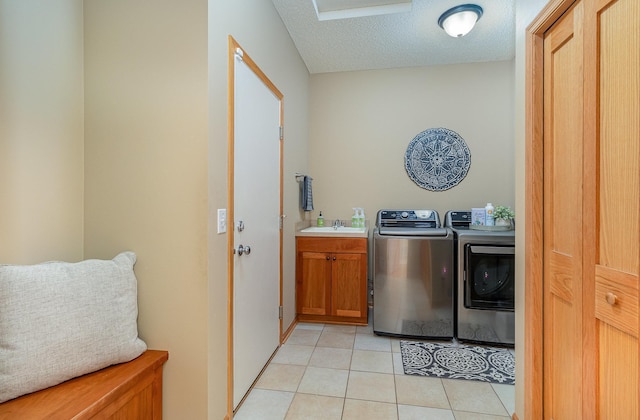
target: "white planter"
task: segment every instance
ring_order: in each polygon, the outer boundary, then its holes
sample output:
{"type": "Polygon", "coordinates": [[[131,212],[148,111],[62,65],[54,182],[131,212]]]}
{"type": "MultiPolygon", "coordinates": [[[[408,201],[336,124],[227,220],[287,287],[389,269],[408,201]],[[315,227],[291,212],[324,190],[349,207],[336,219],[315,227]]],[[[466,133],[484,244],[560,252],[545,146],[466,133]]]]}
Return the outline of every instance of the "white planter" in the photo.
{"type": "Polygon", "coordinates": [[[506,219],[499,218],[495,219],[495,226],[510,226],[511,224],[511,223],[510,219],[506,219]]]}

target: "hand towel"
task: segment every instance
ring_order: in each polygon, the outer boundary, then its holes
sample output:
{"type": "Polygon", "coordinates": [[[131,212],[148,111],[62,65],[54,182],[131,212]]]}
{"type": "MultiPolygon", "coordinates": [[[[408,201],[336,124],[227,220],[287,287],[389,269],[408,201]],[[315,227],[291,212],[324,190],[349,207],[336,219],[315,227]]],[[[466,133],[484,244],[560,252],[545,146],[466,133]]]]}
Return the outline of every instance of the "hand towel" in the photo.
{"type": "Polygon", "coordinates": [[[313,205],[312,186],[312,178],[308,176],[304,176],[301,189],[301,206],[302,210],[307,211],[313,211],[314,209],[313,205]]]}

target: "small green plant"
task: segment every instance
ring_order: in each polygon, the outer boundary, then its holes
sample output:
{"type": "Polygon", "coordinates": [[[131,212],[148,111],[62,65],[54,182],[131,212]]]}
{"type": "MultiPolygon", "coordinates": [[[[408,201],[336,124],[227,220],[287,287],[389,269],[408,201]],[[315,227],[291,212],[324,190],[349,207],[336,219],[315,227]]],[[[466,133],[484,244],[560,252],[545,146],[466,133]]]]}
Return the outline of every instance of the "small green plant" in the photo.
{"type": "Polygon", "coordinates": [[[503,219],[507,220],[512,219],[515,217],[515,213],[512,211],[510,207],[504,206],[497,206],[494,210],[493,215],[494,219],[503,219]]]}

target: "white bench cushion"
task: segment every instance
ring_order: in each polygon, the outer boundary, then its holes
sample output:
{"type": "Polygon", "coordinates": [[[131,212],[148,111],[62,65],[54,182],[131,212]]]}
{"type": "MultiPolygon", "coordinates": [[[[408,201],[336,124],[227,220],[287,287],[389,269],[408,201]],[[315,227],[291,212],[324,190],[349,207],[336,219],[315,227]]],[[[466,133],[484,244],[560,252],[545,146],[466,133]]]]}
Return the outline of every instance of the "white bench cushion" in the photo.
{"type": "Polygon", "coordinates": [[[133,269],[137,256],[132,252],[123,252],[111,260],[88,260],[76,263],[52,262],[33,265],[0,265],[0,403],[118,363],[130,361],[144,352],[148,346],[138,337],[137,322],[137,282],[133,269]]]}

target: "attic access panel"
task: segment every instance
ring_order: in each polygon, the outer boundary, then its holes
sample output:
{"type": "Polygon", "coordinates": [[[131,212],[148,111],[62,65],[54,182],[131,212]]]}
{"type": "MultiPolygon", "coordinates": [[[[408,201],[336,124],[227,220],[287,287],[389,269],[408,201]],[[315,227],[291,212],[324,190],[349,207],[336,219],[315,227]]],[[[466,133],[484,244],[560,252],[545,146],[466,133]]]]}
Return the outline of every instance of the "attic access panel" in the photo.
{"type": "Polygon", "coordinates": [[[412,0],[311,0],[313,4],[319,21],[335,20],[342,19],[407,12],[410,12],[412,8],[412,0]]]}

